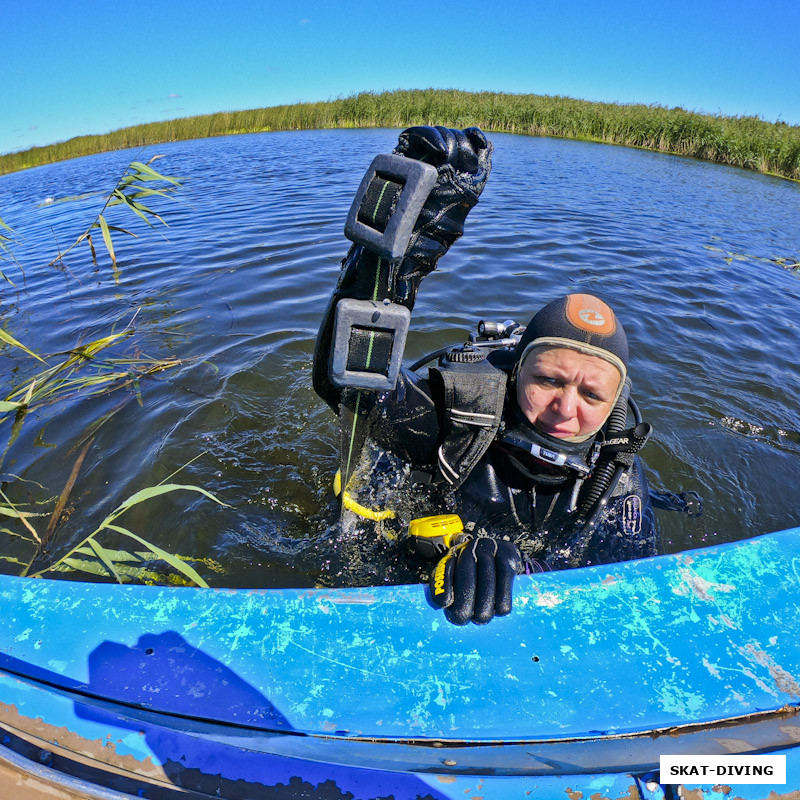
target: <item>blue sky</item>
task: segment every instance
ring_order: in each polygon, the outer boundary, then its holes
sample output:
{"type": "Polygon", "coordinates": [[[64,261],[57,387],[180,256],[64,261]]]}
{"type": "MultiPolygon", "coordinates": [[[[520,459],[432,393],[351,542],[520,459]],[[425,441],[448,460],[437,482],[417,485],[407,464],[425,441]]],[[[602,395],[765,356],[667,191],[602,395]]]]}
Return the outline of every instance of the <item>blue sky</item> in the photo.
{"type": "Polygon", "coordinates": [[[712,113],[757,115],[800,125],[799,0],[718,0],[635,0],[533,0],[498,3],[494,10],[485,0],[403,0],[395,3],[301,0],[280,3],[263,0],[2,0],[3,84],[0,119],[0,154],[138,123],[218,111],[331,99],[360,91],[434,87],[561,95],[604,101],[656,103],[712,113]]]}

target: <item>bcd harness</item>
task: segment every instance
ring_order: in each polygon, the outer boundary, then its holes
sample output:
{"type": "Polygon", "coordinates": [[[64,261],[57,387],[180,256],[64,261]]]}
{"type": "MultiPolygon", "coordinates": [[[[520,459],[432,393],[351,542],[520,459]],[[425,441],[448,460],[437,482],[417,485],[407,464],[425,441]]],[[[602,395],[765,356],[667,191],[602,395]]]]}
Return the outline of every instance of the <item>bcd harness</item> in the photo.
{"type": "MultiPolygon", "coordinates": [[[[437,366],[429,368],[429,382],[432,392],[442,404],[441,413],[442,428],[436,463],[432,470],[414,469],[411,473],[412,481],[422,484],[441,484],[454,491],[461,487],[475,467],[504,428],[503,414],[505,409],[508,374],[486,360],[484,353],[455,348],[442,358],[437,366]]],[[[577,504],[582,516],[587,515],[604,502],[624,471],[631,467],[636,453],[643,447],[651,432],[650,424],[640,422],[632,428],[609,433],[607,440],[595,443],[591,473],[580,489],[580,500],[577,504]]],[[[376,520],[395,517],[392,511],[373,511],[357,505],[345,494],[348,509],[365,518],[376,520]]]]}
{"type": "MultiPolygon", "coordinates": [[[[465,350],[453,350],[435,367],[429,368],[429,383],[444,401],[442,440],[437,455],[436,473],[432,474],[417,470],[412,474],[420,483],[440,482],[455,490],[461,486],[502,430],[508,375],[485,359],[484,354],[465,350]]],[[[611,476],[616,473],[615,485],[621,473],[633,466],[635,454],[644,446],[652,431],[650,424],[640,422],[631,428],[608,433],[606,440],[596,442],[591,463],[591,475],[580,473],[575,477],[586,478],[578,507],[588,515],[601,497],[607,497],[611,476]]]]}
{"type": "Polygon", "coordinates": [[[429,367],[429,382],[433,391],[439,390],[439,396],[444,399],[442,441],[437,454],[437,477],[454,490],[460,487],[494,440],[502,424],[508,376],[484,359],[471,363],[463,357],[471,352],[455,350],[442,359],[438,367],[429,367]]]}

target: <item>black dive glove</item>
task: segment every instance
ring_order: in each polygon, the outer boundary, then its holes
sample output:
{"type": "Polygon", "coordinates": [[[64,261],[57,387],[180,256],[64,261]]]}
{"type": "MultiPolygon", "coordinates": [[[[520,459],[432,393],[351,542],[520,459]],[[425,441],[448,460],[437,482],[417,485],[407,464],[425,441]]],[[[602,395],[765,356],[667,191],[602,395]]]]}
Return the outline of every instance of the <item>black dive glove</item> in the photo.
{"type": "Polygon", "coordinates": [[[457,625],[464,625],[471,620],[477,624],[486,624],[495,616],[504,616],[509,614],[512,608],[512,588],[515,575],[528,571],[528,563],[519,550],[512,542],[484,537],[472,538],[450,549],[436,566],[430,578],[431,597],[435,605],[444,608],[447,619],[457,625]]]}
{"type": "Polygon", "coordinates": [[[394,152],[409,158],[423,161],[436,167],[438,172],[436,183],[420,213],[405,255],[395,278],[395,301],[412,307],[421,279],[435,268],[437,261],[463,233],[464,223],[469,212],[478,202],[491,169],[492,145],[478,127],[471,127],[462,131],[442,127],[416,126],[401,132],[394,152]]]}

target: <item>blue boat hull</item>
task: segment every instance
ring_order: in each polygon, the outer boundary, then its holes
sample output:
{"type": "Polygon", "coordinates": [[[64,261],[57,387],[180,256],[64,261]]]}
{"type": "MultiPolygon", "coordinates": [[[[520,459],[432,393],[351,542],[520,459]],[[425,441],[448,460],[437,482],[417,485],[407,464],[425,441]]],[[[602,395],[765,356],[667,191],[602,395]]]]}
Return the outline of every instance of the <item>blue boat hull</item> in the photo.
{"type": "MultiPolygon", "coordinates": [[[[800,615],[800,528],[722,546],[631,562],[518,578],[513,613],[486,626],[451,627],[429,604],[424,586],[331,590],[211,590],[92,584],[0,577],[0,603],[5,628],[0,657],[0,788],[49,783],[66,797],[435,797],[573,797],[665,797],[657,775],[660,754],[786,753],[788,784],[774,788],[778,796],[800,788],[800,649],[797,644],[800,615]]],[[[741,786],[734,794],[747,800],[769,795],[765,786],[741,786]]]]}

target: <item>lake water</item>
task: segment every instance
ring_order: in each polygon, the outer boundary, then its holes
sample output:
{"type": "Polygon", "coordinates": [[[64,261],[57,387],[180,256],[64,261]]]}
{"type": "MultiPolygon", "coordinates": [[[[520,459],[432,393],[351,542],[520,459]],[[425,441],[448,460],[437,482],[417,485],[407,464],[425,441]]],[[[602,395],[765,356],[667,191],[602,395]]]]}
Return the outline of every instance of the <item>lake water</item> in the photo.
{"type": "MultiPolygon", "coordinates": [[[[141,488],[158,483],[196,457],[173,481],[205,487],[230,506],[225,508],[190,493],[168,495],[132,510],[120,522],[168,551],[206,560],[194,564],[213,586],[307,586],[316,584],[331,552],[337,508],[330,482],[338,464],[336,419],[311,390],[310,367],[317,326],[348,246],[342,231],[350,201],[373,155],[393,149],[397,130],[270,133],[194,141],[83,158],[0,178],[0,216],[24,238],[14,251],[25,270],[25,283],[15,265],[0,264],[18,286],[0,285],[2,328],[40,354],[52,354],[118,329],[135,316],[135,333],[115,352],[179,357],[183,365],[141,383],[142,406],[127,391],[55,404],[30,414],[1,464],[3,489],[13,502],[55,504],[92,424],[116,408],[116,414],[97,430],[49,550],[57,555],[89,533],[118,503],[141,488]],[[174,202],[151,202],[171,226],[154,232],[121,216],[108,219],[141,234],[139,240],[115,235],[121,271],[116,284],[105,252],[95,269],[85,245],[66,256],[66,271],[46,266],[88,226],[104,201],[96,196],[68,203],[43,201],[110,189],[129,161],[163,153],[155,168],[188,179],[174,202]]],[[[570,290],[600,294],[618,311],[631,339],[634,396],[656,432],[643,453],[652,487],[659,492],[695,492],[703,499],[701,516],[658,510],[666,550],[674,551],[750,537],[800,524],[800,370],[800,273],[787,267],[800,259],[800,184],[729,168],[627,148],[553,139],[495,135],[494,170],[480,203],[468,219],[466,233],[422,285],[406,352],[409,361],[446,344],[462,342],[479,319],[526,321],[543,304],[570,290]]],[[[42,365],[7,347],[0,357],[4,387],[15,385],[42,365]]],[[[0,558],[28,560],[32,549],[23,541],[0,532],[0,558]]],[[[10,438],[11,418],[2,422],[3,448],[10,438]]],[[[4,560],[1,571],[20,572],[14,561],[4,560]]],[[[110,546],[131,546],[112,537],[101,539],[110,546]]]]}

